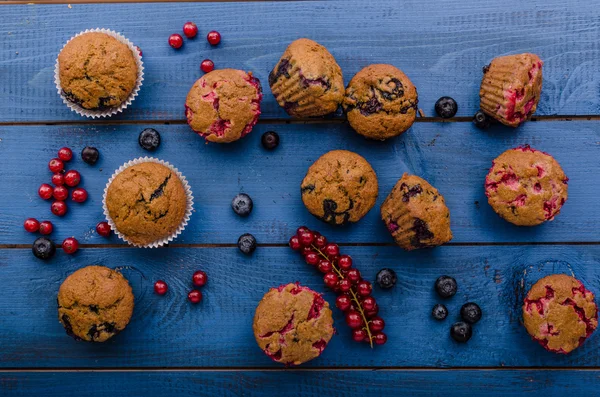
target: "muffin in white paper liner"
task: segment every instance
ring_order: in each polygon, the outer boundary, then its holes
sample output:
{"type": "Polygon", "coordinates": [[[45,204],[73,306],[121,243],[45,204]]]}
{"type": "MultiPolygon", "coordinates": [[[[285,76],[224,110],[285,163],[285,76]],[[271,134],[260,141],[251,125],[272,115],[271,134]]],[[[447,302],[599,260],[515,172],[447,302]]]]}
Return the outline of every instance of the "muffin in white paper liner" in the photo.
{"type": "Polygon", "coordinates": [[[181,234],[187,225],[191,216],[193,208],[193,197],[191,189],[186,179],[178,169],[168,162],[156,158],[148,157],[140,157],[127,162],[118,168],[109,179],[104,190],[102,203],[103,205],[103,212],[111,228],[118,236],[122,240],[133,246],[141,248],[156,248],[167,244],[172,241],[180,234],[181,234]],[[181,223],[174,233],[167,237],[160,239],[148,244],[143,245],[135,243],[127,239],[127,237],[120,233],[110,215],[106,203],[107,193],[110,185],[118,175],[129,167],[147,162],[151,162],[160,164],[168,168],[177,175],[182,184],[186,194],[186,211],[181,223]]]}
{"type": "Polygon", "coordinates": [[[61,50],[73,39],[84,34],[95,32],[104,33],[113,37],[122,43],[126,44],[131,50],[137,65],[138,72],[135,86],[131,92],[128,98],[117,107],[99,110],[86,109],[76,103],[71,101],[65,96],[61,85],[59,69],[59,61],[57,56],[55,67],[54,79],[57,90],[63,101],[71,110],[82,116],[94,118],[109,117],[121,112],[131,104],[138,94],[144,79],[144,69],[141,55],[135,45],[122,35],[112,30],[100,28],[88,29],[73,36],[64,44],[61,50]]]}

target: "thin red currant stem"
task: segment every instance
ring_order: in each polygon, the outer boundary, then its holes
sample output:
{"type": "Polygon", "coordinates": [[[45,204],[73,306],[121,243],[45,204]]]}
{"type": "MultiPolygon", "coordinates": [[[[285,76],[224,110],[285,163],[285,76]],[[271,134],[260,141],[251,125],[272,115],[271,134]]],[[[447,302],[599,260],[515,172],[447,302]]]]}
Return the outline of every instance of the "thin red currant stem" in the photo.
{"type": "MultiPolygon", "coordinates": [[[[369,341],[371,348],[373,348],[373,341],[371,332],[368,325],[369,323],[364,313],[362,306],[359,301],[356,294],[351,286],[349,291],[352,295],[352,299],[356,304],[356,305],[365,325],[364,329],[365,329],[368,335],[369,341]]],[[[337,268],[333,262],[317,247],[313,243],[310,247],[317,251],[319,255],[321,255],[325,260],[330,261],[333,269],[337,274],[340,279],[345,279],[342,273],[337,268]]]]}

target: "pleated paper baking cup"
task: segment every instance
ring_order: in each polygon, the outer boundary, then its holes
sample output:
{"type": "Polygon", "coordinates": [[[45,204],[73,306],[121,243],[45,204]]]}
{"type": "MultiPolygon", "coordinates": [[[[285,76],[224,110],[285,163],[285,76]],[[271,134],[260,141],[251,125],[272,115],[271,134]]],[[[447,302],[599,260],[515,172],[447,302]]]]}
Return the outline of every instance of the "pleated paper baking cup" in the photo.
{"type": "Polygon", "coordinates": [[[144,69],[141,55],[136,47],[124,36],[112,30],[100,28],[84,30],[72,37],[67,41],[61,50],[72,40],[77,37],[85,34],[95,32],[104,33],[113,37],[122,43],[127,45],[131,51],[136,62],[138,72],[135,86],[131,92],[128,98],[117,107],[100,110],[95,110],[87,109],[74,102],[70,101],[65,95],[62,88],[60,79],[58,55],[55,64],[55,72],[54,79],[57,90],[63,101],[71,110],[84,117],[97,118],[108,117],[120,113],[128,107],[138,95],[144,79],[144,69]]]}
{"type": "Polygon", "coordinates": [[[178,169],[168,162],[156,158],[146,157],[140,157],[127,162],[117,169],[109,179],[104,190],[103,199],[103,212],[111,228],[118,236],[122,240],[133,246],[141,248],[156,248],[167,244],[172,241],[180,234],[181,234],[187,225],[191,216],[193,208],[193,198],[192,191],[186,179],[178,169]],[[116,225],[109,213],[106,202],[108,189],[111,184],[118,175],[129,167],[147,162],[151,162],[160,164],[168,168],[177,175],[182,184],[186,194],[186,211],[181,223],[174,233],[167,237],[159,239],[149,244],[142,245],[131,241],[117,229],[116,225]]]}

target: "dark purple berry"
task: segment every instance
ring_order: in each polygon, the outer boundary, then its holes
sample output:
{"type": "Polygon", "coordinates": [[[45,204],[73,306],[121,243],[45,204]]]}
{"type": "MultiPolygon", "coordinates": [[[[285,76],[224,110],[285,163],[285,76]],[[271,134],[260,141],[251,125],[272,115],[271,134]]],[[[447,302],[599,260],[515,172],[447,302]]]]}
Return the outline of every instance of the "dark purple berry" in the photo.
{"type": "Polygon", "coordinates": [[[276,148],[279,144],[279,136],[276,132],[272,131],[268,131],[263,134],[261,138],[261,142],[263,147],[268,150],[272,150],[276,148]]]}
{"type": "Polygon", "coordinates": [[[54,255],[56,251],[56,247],[53,241],[45,237],[40,237],[33,243],[32,248],[33,255],[42,260],[50,259],[54,255]]]}
{"type": "Polygon", "coordinates": [[[380,288],[385,289],[389,289],[395,286],[397,279],[396,273],[392,269],[384,268],[379,271],[376,276],[376,281],[380,288]]]}
{"type": "Polygon", "coordinates": [[[88,164],[93,165],[97,162],[99,158],[99,154],[98,150],[94,147],[92,147],[86,146],[82,151],[81,156],[83,161],[87,163],[88,164]]]}
{"type": "Polygon", "coordinates": [[[432,312],[432,314],[433,318],[439,321],[440,321],[444,320],[447,316],[448,315],[448,311],[446,307],[442,304],[437,304],[433,307],[432,312]]]}
{"type": "Polygon", "coordinates": [[[460,313],[463,320],[468,323],[473,324],[477,323],[482,317],[482,312],[480,308],[477,304],[472,302],[468,302],[461,307],[460,313]]]}
{"type": "Polygon", "coordinates": [[[242,235],[241,235],[238,240],[238,247],[242,253],[248,255],[252,254],[255,250],[257,246],[256,238],[252,235],[247,233],[242,235]]]}
{"type": "Polygon", "coordinates": [[[455,279],[451,277],[445,275],[438,278],[435,283],[435,289],[439,296],[444,299],[449,298],[455,295],[457,291],[457,284],[455,279]]]}
{"type": "Polygon", "coordinates": [[[161,138],[159,132],[152,128],[145,128],[140,134],[138,140],[140,146],[144,149],[150,151],[155,151],[159,147],[161,142],[161,138]]]}
{"type": "Polygon", "coordinates": [[[465,322],[456,322],[451,326],[450,333],[451,337],[456,341],[462,343],[467,342],[471,338],[472,334],[472,329],[471,325],[465,322]]]}
{"type": "Polygon", "coordinates": [[[253,208],[253,202],[250,196],[244,193],[240,193],[234,197],[231,204],[232,208],[236,214],[243,217],[248,216],[251,212],[253,208]]]}
{"type": "Polygon", "coordinates": [[[480,110],[475,113],[473,120],[473,122],[477,128],[484,129],[488,128],[490,124],[490,118],[482,111],[480,110]]]}
{"type": "Polygon", "coordinates": [[[438,115],[443,118],[450,118],[455,116],[457,112],[458,108],[456,101],[453,98],[446,96],[439,98],[435,104],[435,110],[438,115]]]}

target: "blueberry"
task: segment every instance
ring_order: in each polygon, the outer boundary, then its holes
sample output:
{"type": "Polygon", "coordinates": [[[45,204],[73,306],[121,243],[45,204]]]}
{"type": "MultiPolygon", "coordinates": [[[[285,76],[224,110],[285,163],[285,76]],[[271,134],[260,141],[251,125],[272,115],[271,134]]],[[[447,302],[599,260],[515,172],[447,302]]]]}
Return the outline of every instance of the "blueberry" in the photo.
{"type": "Polygon", "coordinates": [[[145,128],[140,134],[138,140],[140,146],[144,149],[150,151],[155,151],[159,147],[161,142],[161,138],[159,132],[152,128],[145,128]]]}
{"type": "Polygon", "coordinates": [[[439,321],[443,320],[447,317],[448,313],[448,309],[442,304],[437,304],[433,307],[432,312],[432,314],[433,318],[439,321]]]}
{"type": "Polygon", "coordinates": [[[455,295],[457,291],[457,284],[455,279],[449,276],[444,275],[438,278],[435,283],[435,289],[439,296],[443,298],[449,298],[455,295]]]}
{"type": "Polygon", "coordinates": [[[93,165],[98,161],[99,157],[99,151],[94,147],[87,146],[82,150],[81,154],[82,160],[88,164],[93,165]]]}
{"type": "Polygon", "coordinates": [[[268,131],[263,134],[261,138],[261,142],[263,147],[268,150],[272,150],[276,148],[279,144],[279,136],[276,132],[272,131],[268,131]]]}
{"type": "Polygon", "coordinates": [[[470,324],[463,322],[456,322],[451,326],[450,333],[451,337],[456,341],[462,343],[467,342],[471,338],[472,334],[472,328],[470,324]]]}
{"type": "Polygon", "coordinates": [[[379,271],[376,276],[376,281],[382,289],[389,289],[395,286],[397,279],[396,273],[392,269],[384,268],[379,271]]]}
{"type": "Polygon", "coordinates": [[[255,250],[257,245],[255,237],[252,235],[247,233],[242,235],[241,235],[238,240],[238,247],[242,253],[248,255],[252,254],[255,250]]]}
{"type": "Polygon", "coordinates": [[[232,208],[236,214],[243,217],[248,216],[251,212],[253,208],[253,202],[250,196],[244,193],[236,195],[233,199],[231,203],[232,208]]]}
{"type": "Polygon", "coordinates": [[[480,110],[475,113],[473,120],[473,122],[477,128],[484,129],[488,128],[490,124],[490,118],[482,111],[480,110]]]}
{"type": "Polygon", "coordinates": [[[458,108],[456,101],[450,97],[445,96],[438,99],[435,104],[435,110],[438,115],[443,118],[450,118],[455,116],[457,112],[458,108]]]}
{"type": "Polygon", "coordinates": [[[33,243],[32,247],[32,251],[35,257],[45,260],[50,258],[55,255],[56,249],[55,245],[53,241],[45,237],[40,237],[33,243]]]}
{"type": "Polygon", "coordinates": [[[482,317],[482,312],[480,308],[477,304],[472,302],[468,302],[461,307],[460,313],[463,320],[468,323],[473,324],[477,323],[482,317]]]}

